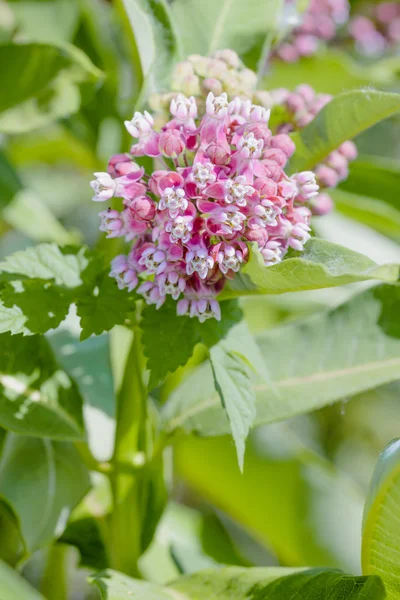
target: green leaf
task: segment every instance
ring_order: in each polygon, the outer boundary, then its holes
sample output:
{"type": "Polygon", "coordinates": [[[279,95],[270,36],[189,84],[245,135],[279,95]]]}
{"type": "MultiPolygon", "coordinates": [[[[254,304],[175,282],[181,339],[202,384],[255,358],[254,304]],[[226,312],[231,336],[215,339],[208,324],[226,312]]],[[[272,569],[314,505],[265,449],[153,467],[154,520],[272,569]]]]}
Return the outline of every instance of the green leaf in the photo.
{"type": "Polygon", "coordinates": [[[61,41],[70,41],[77,26],[79,18],[79,5],[77,0],[47,0],[43,2],[39,2],[30,0],[10,0],[9,4],[16,17],[19,33],[23,33],[24,37],[35,41],[59,43],[61,41]]]}
{"type": "Polygon", "coordinates": [[[372,478],[365,507],[363,527],[362,558],[363,574],[379,574],[384,581],[388,594],[388,600],[395,600],[399,597],[400,589],[400,571],[398,558],[400,551],[400,530],[399,525],[400,519],[399,500],[400,488],[400,439],[392,441],[384,450],[380,456],[372,478]]]}
{"type": "Polygon", "coordinates": [[[359,194],[384,201],[395,209],[400,210],[400,201],[398,193],[398,184],[400,176],[400,166],[396,161],[391,162],[387,159],[374,159],[366,157],[360,157],[349,165],[349,175],[347,179],[340,184],[340,190],[345,190],[354,194],[359,194]]]}
{"type": "Polygon", "coordinates": [[[397,239],[400,238],[400,211],[384,201],[377,198],[367,196],[356,193],[351,193],[343,189],[338,188],[328,191],[335,203],[335,207],[339,212],[368,226],[384,234],[397,239]]]}
{"type": "Polygon", "coordinates": [[[43,596],[27,583],[27,581],[21,577],[18,573],[4,562],[0,561],[0,597],[6,600],[44,600],[43,596]]]}
{"type": "Polygon", "coordinates": [[[229,437],[202,438],[195,436],[181,436],[174,444],[175,467],[177,476],[184,481],[193,493],[210,503],[247,531],[261,544],[276,556],[281,563],[296,566],[317,566],[322,565],[353,571],[359,571],[361,538],[361,526],[364,498],[350,479],[300,441],[300,436],[305,437],[313,426],[312,419],[303,418],[295,422],[283,423],[256,430],[247,443],[243,475],[239,471],[232,441],[229,437]],[[346,498],[346,511],[343,510],[343,498],[346,498]]]}
{"type": "Polygon", "coordinates": [[[72,545],[78,549],[80,556],[79,567],[99,570],[106,569],[109,563],[105,544],[98,521],[92,517],[84,517],[72,521],[68,524],[66,529],[59,540],[60,543],[72,545]]]}
{"type": "MultiPolygon", "coordinates": [[[[265,382],[254,381],[257,414],[255,424],[270,423],[313,410],[361,392],[398,379],[400,362],[400,341],[385,334],[380,325],[387,310],[374,291],[366,291],[331,311],[261,333],[256,339],[272,379],[273,386],[265,382]]],[[[219,397],[215,392],[211,369],[207,363],[197,369],[173,394],[163,409],[164,428],[169,432],[182,427],[186,432],[195,431],[203,435],[220,435],[229,433],[229,424],[220,406],[219,397]]],[[[397,288],[387,288],[387,294],[397,295],[397,288]]]]}
{"type": "Polygon", "coordinates": [[[0,153],[0,210],[7,206],[17,192],[21,190],[23,186],[17,173],[9,160],[7,155],[2,151],[0,153]]]}
{"type": "Polygon", "coordinates": [[[211,54],[220,49],[231,48],[241,54],[250,53],[254,47],[259,48],[263,46],[268,32],[275,30],[283,3],[279,0],[270,0],[261,4],[258,0],[248,0],[244,3],[240,0],[220,0],[216,3],[212,0],[174,0],[172,6],[173,13],[179,29],[185,55],[196,53],[204,55],[211,54]]]}
{"type": "Polygon", "coordinates": [[[329,600],[382,600],[386,596],[382,581],[377,577],[355,577],[333,571],[316,569],[293,574],[294,570],[277,567],[250,569],[232,567],[219,569],[208,569],[196,574],[179,579],[167,587],[163,587],[136,580],[114,571],[106,571],[91,578],[91,582],[99,587],[102,600],[121,600],[131,595],[141,600],[170,600],[178,597],[184,600],[226,600],[234,598],[238,600],[249,598],[256,600],[292,600],[295,596],[302,597],[307,593],[307,600],[319,600],[329,596],[329,600]]]}
{"type": "Polygon", "coordinates": [[[242,322],[230,330],[226,338],[211,348],[210,353],[210,360],[216,389],[221,399],[222,404],[227,413],[238,456],[239,468],[243,472],[243,465],[246,439],[256,416],[255,403],[255,394],[251,381],[250,374],[254,361],[262,376],[266,370],[261,355],[246,325],[242,322]]]}
{"type": "Polygon", "coordinates": [[[170,586],[175,591],[192,600],[201,600],[205,597],[209,600],[227,600],[233,597],[243,599],[250,597],[254,600],[292,600],[296,598],[307,598],[307,600],[320,600],[325,597],[331,600],[383,600],[386,596],[385,589],[379,577],[355,577],[338,572],[320,569],[316,569],[285,575],[290,570],[279,567],[248,569],[231,568],[218,570],[207,570],[189,577],[183,578],[170,586]]]}
{"type": "Polygon", "coordinates": [[[77,287],[82,284],[81,273],[87,266],[89,262],[87,255],[87,249],[84,247],[69,252],[69,248],[63,251],[55,244],[51,243],[44,243],[17,252],[5,258],[0,264],[0,273],[8,273],[22,275],[32,278],[47,279],[54,279],[57,285],[63,285],[69,288],[77,287]]]}
{"type": "Polygon", "coordinates": [[[337,95],[334,99],[321,110],[313,121],[301,131],[293,134],[293,140],[296,145],[296,150],[290,162],[290,167],[293,172],[312,168],[343,142],[354,137],[377,122],[394,114],[400,110],[400,94],[370,90],[355,90],[337,95]]]}
{"type": "Polygon", "coordinates": [[[141,325],[143,330],[142,342],[144,349],[144,353],[148,360],[148,367],[151,371],[150,386],[154,387],[164,379],[168,373],[172,373],[180,366],[185,365],[193,353],[194,347],[199,343],[204,343],[207,347],[211,347],[224,337],[232,326],[241,320],[242,314],[235,301],[221,303],[221,310],[222,316],[221,321],[209,320],[202,324],[197,319],[184,316],[176,316],[176,302],[168,300],[158,311],[153,305],[144,307],[141,325]]]}
{"type": "Polygon", "coordinates": [[[91,290],[81,296],[77,303],[77,310],[80,317],[82,330],[81,335],[81,341],[85,340],[93,334],[98,335],[105,331],[109,330],[115,325],[120,324],[124,324],[130,313],[132,313],[135,307],[135,301],[137,297],[134,292],[129,293],[127,290],[119,290],[115,280],[109,277],[109,268],[107,271],[100,273],[98,277],[94,280],[91,290]]]}
{"type": "Polygon", "coordinates": [[[386,286],[381,286],[375,290],[375,296],[381,303],[381,314],[378,322],[383,331],[388,335],[400,339],[400,323],[399,319],[400,301],[400,287],[393,288],[386,286]]]}
{"type": "Polygon", "coordinates": [[[32,43],[30,44],[9,44],[0,46],[0,67],[2,74],[2,89],[0,93],[0,131],[4,133],[21,133],[44,125],[57,118],[68,116],[79,109],[81,101],[81,86],[92,85],[99,80],[101,73],[79,49],[69,45],[53,46],[49,44],[32,43]]]}
{"type": "MultiPolygon", "coordinates": [[[[124,8],[125,13],[131,29],[132,57],[139,87],[145,86],[149,91],[154,92],[164,88],[168,85],[173,63],[179,59],[180,50],[171,17],[169,5],[166,0],[121,0],[121,4],[124,8]]],[[[142,95],[145,90],[141,90],[142,95]]]]}
{"type": "Polygon", "coordinates": [[[82,413],[82,399],[75,383],[58,365],[46,339],[38,336],[13,336],[8,333],[0,335],[2,351],[0,355],[0,426],[21,434],[47,437],[57,439],[81,439],[85,436],[82,413]]]}
{"type": "Polygon", "coordinates": [[[278,294],[296,291],[325,288],[374,279],[393,283],[399,278],[399,266],[394,264],[378,265],[373,261],[365,256],[336,244],[312,237],[306,245],[304,251],[295,258],[289,258],[276,265],[265,267],[262,257],[254,243],[252,247],[250,260],[222,294],[222,298],[256,294],[278,294]]]}
{"type": "Polygon", "coordinates": [[[88,473],[75,449],[71,444],[9,434],[4,446],[0,464],[0,495],[10,507],[19,522],[20,532],[27,555],[48,544],[56,537],[62,534],[71,511],[87,492],[90,485],[88,473]]]}

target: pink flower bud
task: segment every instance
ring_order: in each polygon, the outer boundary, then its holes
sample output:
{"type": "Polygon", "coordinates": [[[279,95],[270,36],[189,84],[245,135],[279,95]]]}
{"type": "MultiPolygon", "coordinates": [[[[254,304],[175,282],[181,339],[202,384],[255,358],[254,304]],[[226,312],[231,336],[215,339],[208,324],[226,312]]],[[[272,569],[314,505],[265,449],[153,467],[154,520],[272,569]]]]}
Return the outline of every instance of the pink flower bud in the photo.
{"type": "Polygon", "coordinates": [[[314,100],[316,95],[314,90],[310,85],[306,84],[303,84],[296,87],[296,91],[304,100],[307,104],[311,104],[314,100]]]}
{"type": "Polygon", "coordinates": [[[156,205],[154,201],[150,198],[146,196],[142,196],[132,199],[134,200],[130,201],[128,206],[131,212],[133,217],[138,220],[145,221],[151,221],[154,217],[156,213],[156,205]]]}
{"type": "Polygon", "coordinates": [[[289,136],[285,134],[278,134],[273,137],[271,143],[271,147],[276,149],[280,149],[286,156],[288,158],[292,156],[296,148],[295,144],[289,136]]]}
{"type": "Polygon", "coordinates": [[[214,142],[209,144],[205,152],[212,162],[217,165],[223,165],[227,163],[230,157],[230,153],[227,146],[214,142]]]}
{"type": "Polygon", "coordinates": [[[134,162],[130,159],[129,155],[125,154],[117,154],[112,156],[108,164],[107,170],[109,174],[113,177],[118,177],[126,175],[133,172],[139,171],[141,168],[134,162]]]}
{"type": "Polygon", "coordinates": [[[223,92],[223,87],[221,83],[218,79],[210,77],[205,79],[204,79],[201,85],[202,89],[205,94],[207,94],[212,91],[214,95],[219,95],[223,92]]]}
{"type": "Polygon", "coordinates": [[[318,166],[315,170],[316,179],[321,187],[335,187],[340,179],[334,169],[322,164],[318,166]]]}
{"type": "Polygon", "coordinates": [[[286,164],[287,160],[287,156],[281,149],[272,147],[264,151],[263,157],[266,159],[273,161],[278,165],[283,168],[286,164]]]}
{"type": "Polygon", "coordinates": [[[159,147],[161,152],[166,156],[171,158],[175,158],[183,152],[185,148],[185,144],[183,138],[178,130],[171,129],[166,131],[161,132],[159,139],[159,147]]]}
{"type": "Polygon", "coordinates": [[[316,196],[312,201],[311,206],[312,213],[315,215],[320,216],[326,215],[332,211],[334,204],[332,199],[330,195],[326,193],[321,193],[316,196]]]}
{"type": "Polygon", "coordinates": [[[267,124],[260,122],[252,123],[246,127],[245,133],[253,133],[255,138],[263,140],[264,144],[263,148],[268,148],[271,142],[272,137],[272,133],[267,124]]]}
{"type": "Polygon", "coordinates": [[[271,179],[265,177],[263,178],[258,178],[254,184],[254,188],[259,192],[260,198],[264,198],[264,197],[268,198],[277,194],[278,187],[276,182],[271,179]]]}
{"type": "Polygon", "coordinates": [[[338,149],[339,152],[349,161],[355,160],[357,157],[358,153],[356,145],[351,141],[344,141],[338,149]]]}
{"type": "Polygon", "coordinates": [[[255,242],[261,247],[267,242],[268,238],[268,234],[267,230],[263,227],[258,227],[254,229],[250,228],[245,231],[245,237],[251,242],[255,242]]]}

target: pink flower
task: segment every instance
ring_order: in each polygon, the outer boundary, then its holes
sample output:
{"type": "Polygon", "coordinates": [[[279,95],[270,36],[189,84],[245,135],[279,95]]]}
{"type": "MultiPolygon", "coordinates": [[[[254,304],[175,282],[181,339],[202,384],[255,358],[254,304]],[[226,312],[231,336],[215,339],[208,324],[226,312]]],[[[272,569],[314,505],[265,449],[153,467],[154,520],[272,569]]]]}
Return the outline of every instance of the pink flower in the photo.
{"type": "Polygon", "coordinates": [[[246,244],[242,242],[235,242],[233,245],[223,242],[216,245],[211,248],[211,254],[214,260],[218,265],[221,272],[225,275],[231,277],[240,270],[242,263],[246,261],[248,254],[248,250],[246,244]]]}
{"type": "Polygon", "coordinates": [[[117,183],[108,173],[102,172],[97,172],[93,174],[95,175],[96,179],[90,182],[90,185],[96,194],[92,198],[93,202],[94,201],[100,202],[110,200],[113,196],[117,194],[119,190],[117,183]]]}
{"type": "Polygon", "coordinates": [[[161,296],[171,295],[174,300],[177,300],[181,294],[185,291],[186,286],[186,282],[185,278],[180,275],[177,271],[169,271],[161,274],[157,276],[156,280],[161,296]]]}
{"type": "Polygon", "coordinates": [[[305,202],[309,200],[318,194],[319,187],[316,182],[315,175],[312,171],[303,171],[303,172],[294,174],[291,178],[297,186],[298,190],[298,194],[295,198],[300,201],[305,202]]]}
{"type": "Polygon", "coordinates": [[[184,151],[185,147],[185,143],[180,132],[176,130],[167,130],[160,133],[159,140],[159,147],[163,155],[172,158],[176,158],[184,151]]]}
{"type": "Polygon", "coordinates": [[[131,160],[128,154],[118,154],[111,157],[109,161],[107,170],[109,174],[113,177],[119,177],[133,173],[137,174],[139,179],[141,178],[144,172],[144,169],[131,160]]]}
{"type": "Polygon", "coordinates": [[[111,264],[111,271],[109,276],[115,278],[117,282],[119,289],[128,289],[129,292],[133,290],[137,285],[138,283],[138,278],[134,268],[130,265],[130,261],[127,257],[123,255],[119,255],[114,258],[111,264]]]}
{"type": "Polygon", "coordinates": [[[122,213],[116,210],[110,208],[98,214],[101,219],[99,230],[107,233],[107,238],[111,238],[118,237],[125,235],[125,222],[122,213]]]}

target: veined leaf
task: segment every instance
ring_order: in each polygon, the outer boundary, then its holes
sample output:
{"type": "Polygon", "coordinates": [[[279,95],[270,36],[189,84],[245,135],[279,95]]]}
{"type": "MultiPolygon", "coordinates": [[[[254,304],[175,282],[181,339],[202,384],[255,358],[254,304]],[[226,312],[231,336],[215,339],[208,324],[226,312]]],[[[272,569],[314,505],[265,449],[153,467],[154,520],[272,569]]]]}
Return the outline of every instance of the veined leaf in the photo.
{"type": "Polygon", "coordinates": [[[364,512],[362,552],[362,566],[364,574],[379,574],[384,581],[388,594],[388,600],[397,600],[400,593],[400,569],[399,565],[400,543],[400,507],[399,503],[400,493],[400,439],[392,441],[385,449],[380,456],[372,478],[364,512]]]}
{"type": "Polygon", "coordinates": [[[245,569],[238,567],[218,569],[209,569],[187,577],[183,577],[166,587],[159,586],[136,580],[114,571],[106,571],[91,578],[91,582],[96,584],[100,589],[102,600],[121,600],[131,595],[140,600],[174,600],[178,597],[182,600],[226,600],[231,599],[244,600],[250,596],[256,600],[291,600],[296,596],[300,597],[307,593],[307,600],[317,600],[328,595],[330,600],[381,600],[386,597],[382,581],[377,577],[353,577],[339,572],[319,569],[305,571],[297,573],[293,570],[279,567],[245,569]]]}
{"type": "Polygon", "coordinates": [[[184,365],[192,355],[194,348],[198,343],[204,343],[208,348],[214,345],[227,334],[230,328],[241,320],[242,314],[235,301],[226,302],[221,306],[222,314],[221,321],[209,320],[202,324],[196,319],[185,316],[176,316],[176,302],[168,301],[157,311],[154,306],[145,306],[141,324],[143,331],[142,341],[145,355],[148,359],[148,367],[151,371],[150,384],[153,387],[162,381],[168,373],[172,373],[180,366],[184,365]]]}
{"type": "Polygon", "coordinates": [[[196,53],[204,55],[212,54],[219,49],[232,48],[242,55],[250,52],[255,46],[261,48],[268,32],[276,28],[283,2],[279,0],[271,0],[261,3],[257,0],[248,0],[244,3],[240,0],[220,0],[216,2],[209,0],[174,0],[172,6],[173,13],[179,28],[185,55],[196,53]]]}
{"type": "Polygon", "coordinates": [[[26,554],[30,554],[35,550],[49,543],[62,534],[71,511],[88,491],[90,484],[88,473],[75,449],[71,444],[9,434],[4,445],[0,465],[0,496],[10,507],[17,519],[26,554]]]}
{"type": "Polygon", "coordinates": [[[23,186],[17,173],[9,160],[7,155],[2,151],[0,153],[0,209],[3,209],[13,198],[17,192],[21,190],[23,186]]]}
{"type": "Polygon", "coordinates": [[[296,150],[290,162],[290,167],[293,172],[312,168],[343,142],[354,137],[377,122],[394,114],[400,110],[400,94],[370,90],[354,90],[337,95],[334,99],[321,110],[313,121],[301,131],[293,134],[293,140],[296,145],[296,150]]]}
{"type": "Polygon", "coordinates": [[[82,284],[81,274],[88,264],[87,251],[85,247],[80,248],[77,252],[62,252],[56,244],[48,243],[44,243],[39,245],[30,247],[25,250],[18,251],[4,259],[0,264],[0,272],[21,275],[31,278],[48,279],[54,279],[56,284],[65,286],[68,288],[76,287],[82,284]]]}
{"type": "MultiPolygon", "coordinates": [[[[379,288],[360,294],[334,310],[267,331],[256,338],[272,379],[273,385],[255,380],[253,384],[256,395],[256,424],[269,423],[310,411],[385,383],[398,380],[400,363],[400,340],[387,336],[380,324],[390,307],[379,300],[379,288]]],[[[229,433],[229,424],[221,408],[218,395],[215,391],[210,365],[206,363],[199,367],[172,395],[163,410],[164,427],[170,431],[181,428],[188,432],[195,431],[202,435],[220,435],[229,433]]],[[[397,288],[386,288],[388,294],[397,294],[397,288]]]]}
{"type": "Polygon", "coordinates": [[[13,569],[4,562],[0,561],[0,596],[6,600],[44,600],[43,596],[39,592],[29,585],[27,581],[21,577],[18,572],[13,569]]]}
{"type": "Polygon", "coordinates": [[[0,365],[0,426],[21,434],[47,437],[57,439],[82,439],[84,435],[82,408],[83,402],[76,384],[58,365],[48,343],[44,337],[32,336],[12,335],[5,333],[0,336],[1,344],[0,365]]]}
{"type": "Polygon", "coordinates": [[[276,265],[265,267],[262,256],[253,243],[250,260],[239,273],[220,297],[224,298],[255,294],[278,294],[296,291],[325,288],[374,279],[390,283],[396,282],[399,276],[399,266],[394,264],[378,265],[368,257],[333,243],[316,238],[312,238],[305,246],[304,250],[297,258],[289,258],[276,265]]]}
{"type": "Polygon", "coordinates": [[[349,192],[379,199],[396,209],[400,211],[400,201],[398,193],[398,189],[400,174],[400,166],[396,161],[391,162],[387,159],[373,159],[361,156],[349,165],[349,177],[341,183],[339,189],[349,192]]]}

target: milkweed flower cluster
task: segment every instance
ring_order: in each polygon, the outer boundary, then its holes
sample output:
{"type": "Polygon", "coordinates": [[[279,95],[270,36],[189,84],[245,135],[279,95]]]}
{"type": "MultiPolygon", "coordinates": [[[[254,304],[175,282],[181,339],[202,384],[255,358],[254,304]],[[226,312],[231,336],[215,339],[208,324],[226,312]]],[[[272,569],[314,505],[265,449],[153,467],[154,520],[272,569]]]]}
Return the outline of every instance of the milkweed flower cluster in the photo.
{"type": "MultiPolygon", "coordinates": [[[[347,21],[349,14],[349,4],[348,0],[311,0],[306,11],[300,17],[300,23],[292,29],[286,39],[279,46],[275,52],[275,56],[287,62],[295,62],[301,58],[313,55],[317,50],[322,41],[330,41],[336,36],[338,28],[343,25],[347,21]]],[[[293,0],[286,0],[286,5],[289,10],[294,3],[293,0]]]]}
{"type": "Polygon", "coordinates": [[[128,254],[117,256],[113,261],[110,275],[115,278],[120,288],[135,289],[148,303],[160,307],[170,295],[177,303],[177,314],[198,318],[202,322],[210,316],[220,320],[220,308],[216,298],[228,280],[234,277],[249,257],[249,242],[256,242],[267,267],[282,260],[289,248],[301,251],[310,237],[310,201],[319,193],[314,174],[308,171],[289,176],[283,171],[288,159],[294,151],[294,144],[286,134],[273,135],[268,125],[270,110],[236,96],[231,102],[225,92],[219,95],[209,92],[204,113],[200,113],[195,98],[180,94],[170,102],[171,119],[160,129],[155,129],[153,118],[148,112],[134,114],[133,118],[124,125],[135,140],[129,153],[111,157],[107,173],[96,173],[91,185],[95,193],[92,200],[102,202],[115,197],[122,199],[122,210],[108,208],[100,213],[101,228],[110,238],[121,237],[132,244],[128,254]],[[149,174],[135,160],[145,156],[154,158],[158,168],[149,174]]]}
{"type": "MultiPolygon", "coordinates": [[[[271,95],[274,102],[283,109],[284,114],[283,121],[277,125],[277,133],[287,133],[302,129],[312,121],[324,106],[331,101],[332,96],[325,94],[317,94],[311,86],[304,84],[299,86],[292,92],[285,89],[272,90],[271,95]]],[[[321,189],[328,188],[333,188],[348,177],[349,168],[348,163],[357,157],[357,149],[353,141],[344,141],[337,149],[332,151],[325,159],[314,168],[317,183],[321,189]]],[[[311,206],[313,214],[321,215],[331,211],[333,202],[329,195],[323,192],[316,196],[313,200],[311,206]]]]}
{"type": "Polygon", "coordinates": [[[348,28],[350,36],[356,41],[356,47],[361,54],[368,56],[373,56],[380,55],[389,50],[396,48],[400,43],[400,4],[397,2],[383,2],[379,4],[367,4],[364,9],[364,13],[356,15],[350,20],[348,28]]]}

